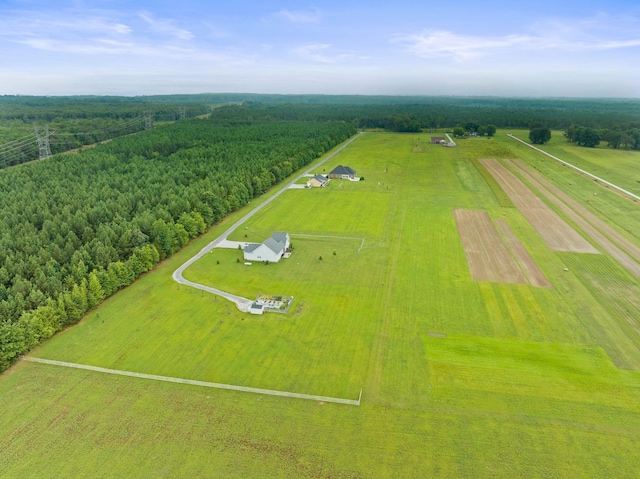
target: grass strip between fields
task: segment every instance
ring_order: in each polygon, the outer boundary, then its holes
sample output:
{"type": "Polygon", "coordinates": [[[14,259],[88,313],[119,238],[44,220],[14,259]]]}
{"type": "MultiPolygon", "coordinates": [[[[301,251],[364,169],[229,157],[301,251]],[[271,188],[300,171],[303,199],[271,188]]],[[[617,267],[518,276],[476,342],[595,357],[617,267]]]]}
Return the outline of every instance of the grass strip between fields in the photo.
{"type": "Polygon", "coordinates": [[[167,382],[213,388],[267,395],[293,398],[348,405],[360,406],[362,391],[360,391],[358,399],[354,400],[290,392],[248,387],[242,386],[201,381],[140,373],[111,369],[88,365],[24,356],[21,359],[32,362],[44,364],[85,370],[109,374],[153,380],[167,382]]]}

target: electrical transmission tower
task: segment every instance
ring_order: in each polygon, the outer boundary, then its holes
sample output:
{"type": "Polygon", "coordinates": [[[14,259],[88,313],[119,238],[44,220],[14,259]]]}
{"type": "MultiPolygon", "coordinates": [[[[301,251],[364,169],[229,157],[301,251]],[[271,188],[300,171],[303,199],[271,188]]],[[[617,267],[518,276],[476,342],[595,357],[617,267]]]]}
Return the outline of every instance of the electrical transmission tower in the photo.
{"type": "Polygon", "coordinates": [[[39,148],[39,160],[45,159],[51,156],[50,143],[50,138],[51,132],[49,132],[48,126],[45,126],[43,130],[39,131],[37,127],[34,124],[34,131],[36,136],[36,140],[39,148]]]}
{"type": "Polygon", "coordinates": [[[179,110],[179,119],[181,120],[186,118],[186,108],[184,107],[180,107],[179,110]]]}
{"type": "Polygon", "coordinates": [[[147,130],[152,128],[153,124],[153,118],[152,114],[145,114],[144,118],[145,120],[145,129],[147,130]]]}

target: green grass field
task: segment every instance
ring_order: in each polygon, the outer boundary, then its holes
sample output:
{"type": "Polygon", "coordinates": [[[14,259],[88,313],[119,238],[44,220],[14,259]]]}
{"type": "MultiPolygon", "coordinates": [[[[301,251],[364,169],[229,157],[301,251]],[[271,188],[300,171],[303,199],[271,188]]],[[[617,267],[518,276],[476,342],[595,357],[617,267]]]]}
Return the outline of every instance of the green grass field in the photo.
{"type": "Polygon", "coordinates": [[[353,399],[363,390],[360,408],[155,382],[23,362],[0,377],[0,477],[345,477],[634,477],[640,457],[640,284],[607,255],[554,254],[495,185],[486,181],[475,160],[483,158],[522,158],[638,244],[639,207],[504,136],[461,140],[455,149],[428,144],[429,135],[367,133],[316,172],[341,164],[354,167],[365,182],[334,180],[324,189],[289,190],[232,234],[232,241],[262,241],[274,231],[289,231],[295,248],[292,257],[275,264],[245,266],[237,250],[215,250],[187,270],[184,277],[250,298],[265,293],[295,296],[289,313],[256,316],[240,313],[231,302],[172,282],[170,273],[255,205],[238,212],[93,311],[80,324],[56,336],[33,352],[32,356],[160,375],[353,399]],[[551,288],[472,281],[452,214],[454,208],[484,209],[494,218],[505,218],[555,287],[551,288]]]}

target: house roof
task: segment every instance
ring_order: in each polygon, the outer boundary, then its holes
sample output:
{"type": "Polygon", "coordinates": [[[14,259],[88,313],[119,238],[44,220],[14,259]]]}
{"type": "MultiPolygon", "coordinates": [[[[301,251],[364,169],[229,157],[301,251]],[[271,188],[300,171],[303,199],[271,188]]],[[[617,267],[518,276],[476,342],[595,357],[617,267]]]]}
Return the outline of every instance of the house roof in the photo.
{"type": "Polygon", "coordinates": [[[283,241],[279,241],[271,237],[264,241],[263,245],[265,246],[275,253],[280,253],[284,250],[285,246],[285,242],[283,241]]]}
{"type": "Polygon", "coordinates": [[[244,246],[244,251],[250,253],[254,251],[260,246],[261,246],[261,243],[249,243],[244,246]]]}
{"type": "Polygon", "coordinates": [[[273,232],[271,238],[272,238],[278,242],[285,244],[288,237],[288,234],[284,232],[273,232]]]}
{"type": "Polygon", "coordinates": [[[331,171],[330,174],[341,175],[355,175],[356,171],[349,167],[347,166],[339,165],[331,171]]]}
{"type": "Polygon", "coordinates": [[[322,175],[318,174],[317,174],[313,176],[313,178],[322,183],[327,183],[328,181],[328,179],[322,175]]]}

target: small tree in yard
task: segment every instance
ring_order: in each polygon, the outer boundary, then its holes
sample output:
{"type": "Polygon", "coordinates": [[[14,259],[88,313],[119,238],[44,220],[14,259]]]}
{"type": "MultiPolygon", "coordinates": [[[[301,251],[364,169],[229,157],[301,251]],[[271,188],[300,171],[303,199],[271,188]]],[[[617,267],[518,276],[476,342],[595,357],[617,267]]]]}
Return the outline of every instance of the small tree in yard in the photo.
{"type": "Polygon", "coordinates": [[[319,260],[322,261],[323,260],[322,256],[319,256],[319,260]]]}
{"type": "Polygon", "coordinates": [[[454,137],[459,138],[461,138],[465,136],[465,131],[463,127],[458,126],[453,129],[453,133],[454,137]]]}

